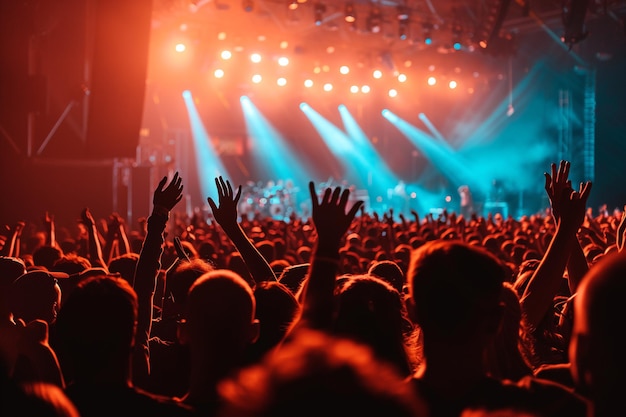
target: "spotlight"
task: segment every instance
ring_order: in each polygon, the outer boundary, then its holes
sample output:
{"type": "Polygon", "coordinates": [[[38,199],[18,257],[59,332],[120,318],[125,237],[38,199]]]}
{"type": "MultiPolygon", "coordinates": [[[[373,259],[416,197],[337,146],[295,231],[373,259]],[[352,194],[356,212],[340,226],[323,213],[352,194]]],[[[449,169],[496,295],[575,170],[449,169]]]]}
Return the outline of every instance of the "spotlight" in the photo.
{"type": "Polygon", "coordinates": [[[350,88],[350,92],[353,93],[358,93],[359,91],[359,87],[355,85],[352,85],[350,88]]]}
{"type": "Polygon", "coordinates": [[[380,70],[377,70],[373,71],[373,77],[376,79],[380,79],[382,76],[382,72],[380,70]]]}
{"type": "Polygon", "coordinates": [[[257,53],[254,53],[250,55],[250,60],[255,63],[259,63],[262,59],[261,55],[257,53]]]}
{"type": "Polygon", "coordinates": [[[278,86],[284,86],[288,83],[287,82],[286,78],[282,77],[280,78],[278,78],[277,83],[278,86]]]}
{"type": "Polygon", "coordinates": [[[432,37],[431,33],[433,28],[433,24],[427,22],[422,24],[422,29],[424,38],[424,42],[427,46],[432,44],[432,37]]]}
{"type": "Polygon", "coordinates": [[[368,17],[367,22],[367,28],[370,32],[375,33],[379,33],[381,30],[382,19],[380,10],[378,8],[374,8],[368,17]]]}
{"type": "Polygon", "coordinates": [[[452,79],[449,83],[449,88],[451,89],[455,89],[457,86],[457,82],[453,80],[452,79]]]}
{"type": "Polygon", "coordinates": [[[435,77],[431,76],[432,77],[429,77],[427,81],[428,85],[433,86],[435,85],[437,81],[435,77]]]}
{"type": "Polygon", "coordinates": [[[323,87],[324,91],[329,92],[333,89],[333,85],[330,83],[325,83],[323,87]]]}
{"type": "Polygon", "coordinates": [[[313,85],[313,81],[309,79],[308,79],[304,81],[304,86],[307,88],[311,88],[313,85]]]}
{"type": "Polygon", "coordinates": [[[216,78],[223,78],[225,73],[224,72],[222,69],[216,69],[214,72],[215,79],[216,78]]]}
{"type": "Polygon", "coordinates": [[[409,8],[405,6],[398,6],[397,11],[397,17],[398,21],[408,21],[410,17],[409,10],[409,8]]]}
{"type": "Polygon", "coordinates": [[[388,92],[389,97],[393,98],[397,96],[398,94],[397,90],[393,89],[390,89],[388,92]]]}
{"type": "Polygon", "coordinates": [[[344,75],[348,74],[350,71],[349,67],[344,65],[340,67],[340,73],[344,75]]]}
{"type": "Polygon", "coordinates": [[[367,85],[363,85],[361,88],[361,92],[366,94],[370,92],[371,90],[369,86],[367,85]]]}
{"type": "Polygon", "coordinates": [[[397,78],[399,82],[403,83],[406,82],[407,78],[406,74],[400,73],[397,78]]]}
{"type": "Polygon", "coordinates": [[[288,9],[291,10],[295,10],[298,8],[299,4],[300,3],[296,0],[289,0],[288,3],[288,9]]]}
{"type": "Polygon", "coordinates": [[[401,40],[405,40],[407,39],[409,35],[408,33],[409,29],[408,24],[406,21],[400,21],[398,25],[398,35],[401,40]]]}
{"type": "Polygon", "coordinates": [[[228,50],[225,50],[221,52],[221,58],[225,60],[227,60],[231,58],[232,57],[232,53],[228,50]]]}
{"type": "Polygon", "coordinates": [[[254,74],[252,78],[252,82],[256,84],[260,83],[262,80],[262,76],[258,74],[254,74]]]}
{"type": "Polygon", "coordinates": [[[324,4],[320,3],[316,3],[314,6],[314,15],[315,23],[318,27],[319,26],[323,23],[323,17],[326,11],[326,7],[324,4]]]}
{"type": "Polygon", "coordinates": [[[183,52],[187,49],[186,48],[185,44],[181,43],[179,43],[175,45],[175,48],[176,52],[183,52]]]}
{"type": "Polygon", "coordinates": [[[286,57],[280,57],[278,60],[278,64],[283,67],[288,65],[289,63],[289,59],[286,57]]]}
{"type": "Polygon", "coordinates": [[[344,20],[349,23],[354,23],[356,20],[356,12],[354,6],[352,2],[347,2],[345,8],[344,20]]]}

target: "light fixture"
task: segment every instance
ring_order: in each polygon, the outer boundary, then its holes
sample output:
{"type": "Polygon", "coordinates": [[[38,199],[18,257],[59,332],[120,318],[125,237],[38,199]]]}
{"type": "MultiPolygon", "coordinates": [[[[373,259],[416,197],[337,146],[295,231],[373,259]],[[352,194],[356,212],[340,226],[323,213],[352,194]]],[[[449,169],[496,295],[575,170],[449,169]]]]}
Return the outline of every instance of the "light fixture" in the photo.
{"type": "Polygon", "coordinates": [[[397,11],[397,20],[400,21],[405,21],[409,20],[410,16],[409,12],[409,8],[405,6],[398,6],[397,11]]]}
{"type": "Polygon", "coordinates": [[[326,7],[324,4],[320,3],[316,3],[314,6],[314,15],[315,23],[318,27],[319,26],[323,23],[323,19],[324,15],[326,12],[326,7]]]}
{"type": "Polygon", "coordinates": [[[299,4],[300,3],[296,0],[288,0],[288,9],[291,10],[295,10],[298,8],[299,4]]]}
{"type": "Polygon", "coordinates": [[[422,24],[423,35],[424,37],[424,42],[427,46],[428,45],[432,44],[432,34],[431,32],[434,26],[430,23],[426,22],[422,24]]]}
{"type": "Polygon", "coordinates": [[[381,31],[382,19],[381,11],[377,8],[373,8],[368,17],[366,22],[368,31],[374,33],[378,33],[381,31]]]}
{"type": "Polygon", "coordinates": [[[398,35],[400,39],[404,40],[408,38],[409,34],[409,20],[410,16],[408,7],[404,6],[398,6],[397,11],[397,15],[396,15],[398,22],[398,35]]]}
{"type": "Polygon", "coordinates": [[[347,2],[345,8],[344,20],[349,23],[354,23],[356,20],[356,12],[354,6],[352,2],[347,2]]]}

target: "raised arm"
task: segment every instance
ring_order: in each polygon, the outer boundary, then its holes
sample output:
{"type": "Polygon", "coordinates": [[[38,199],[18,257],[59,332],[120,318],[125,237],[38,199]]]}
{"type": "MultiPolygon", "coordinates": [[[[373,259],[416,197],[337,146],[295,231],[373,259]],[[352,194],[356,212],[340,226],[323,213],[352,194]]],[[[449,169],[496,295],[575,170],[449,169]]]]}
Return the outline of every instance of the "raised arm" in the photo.
{"type": "Polygon", "coordinates": [[[310,181],[309,186],[312,203],[312,218],[317,234],[308,275],[302,295],[303,304],[301,316],[298,325],[319,329],[324,329],[330,327],[333,311],[333,297],[336,277],[339,265],[339,251],[341,240],[349,228],[363,201],[358,201],[346,212],[349,195],[349,190],[336,187],[333,191],[330,187],[326,189],[320,202],[316,194],[314,183],[310,181]]]}
{"type": "Polygon", "coordinates": [[[84,208],[81,213],[81,221],[84,225],[88,234],[88,258],[94,267],[101,267],[108,270],[106,261],[104,261],[101,244],[99,238],[95,220],[89,208],[84,208]]]}
{"type": "Polygon", "coordinates": [[[584,219],[587,198],[591,190],[591,182],[581,184],[578,192],[572,191],[569,195],[565,192],[558,201],[560,213],[556,231],[539,265],[530,280],[520,300],[522,308],[531,327],[536,328],[547,313],[553,308],[554,298],[558,291],[569,256],[577,240],[576,234],[584,219]]]}
{"type": "Polygon", "coordinates": [[[22,232],[25,226],[25,222],[19,220],[13,227],[9,229],[9,233],[0,253],[0,255],[5,256],[20,257],[20,253],[21,239],[22,232]]]}
{"type": "MultiPolygon", "coordinates": [[[[544,173],[545,179],[545,189],[550,201],[552,214],[556,224],[558,224],[561,214],[562,209],[560,205],[564,195],[568,195],[572,193],[571,180],[568,179],[570,167],[570,162],[566,161],[561,161],[558,168],[558,172],[555,162],[551,164],[551,174],[544,173]]],[[[579,240],[577,238],[572,246],[567,262],[568,282],[571,294],[575,293],[579,283],[588,270],[588,264],[579,240]]]]}
{"type": "Polygon", "coordinates": [[[215,181],[218,192],[218,204],[209,196],[207,200],[211,208],[214,218],[240,253],[254,281],[249,283],[252,288],[259,282],[268,281],[276,281],[277,279],[273,270],[267,261],[248,238],[238,221],[237,205],[241,195],[242,186],[239,186],[235,195],[229,181],[223,179],[220,175],[215,181]]]}
{"type": "Polygon", "coordinates": [[[55,229],[54,216],[47,211],[46,211],[43,219],[45,228],[46,236],[46,245],[53,247],[57,247],[56,236],[55,229]]]}
{"type": "Polygon", "coordinates": [[[166,188],[167,177],[163,177],[156,188],[153,195],[153,210],[147,221],[147,230],[135,271],[133,286],[138,297],[139,309],[136,338],[136,354],[140,355],[134,368],[134,380],[140,380],[149,372],[149,357],[148,340],[150,336],[152,320],[154,296],[156,288],[158,275],[161,268],[161,258],[165,239],[164,234],[171,210],[182,198],[182,181],[177,171],[166,188]],[[146,367],[141,375],[141,365],[146,367]]]}

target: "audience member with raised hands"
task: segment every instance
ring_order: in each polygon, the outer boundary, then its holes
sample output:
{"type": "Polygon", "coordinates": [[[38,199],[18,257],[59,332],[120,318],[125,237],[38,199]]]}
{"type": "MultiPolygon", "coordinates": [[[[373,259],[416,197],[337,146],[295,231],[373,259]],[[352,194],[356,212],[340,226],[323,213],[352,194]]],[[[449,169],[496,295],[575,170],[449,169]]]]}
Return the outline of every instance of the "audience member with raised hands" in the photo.
{"type": "Polygon", "coordinates": [[[327,187],[319,201],[314,183],[310,181],[309,188],[312,204],[312,218],[317,235],[317,239],[314,245],[308,277],[303,283],[302,292],[302,312],[296,327],[303,326],[315,329],[331,329],[333,313],[333,297],[340,260],[339,251],[342,239],[349,228],[363,201],[358,201],[346,212],[350,190],[337,187],[333,189],[327,187]]]}
{"type": "Polygon", "coordinates": [[[229,180],[225,180],[220,176],[215,179],[218,195],[218,204],[210,197],[207,198],[208,203],[211,208],[214,218],[231,241],[241,255],[254,281],[249,283],[252,288],[259,282],[268,281],[277,281],[276,276],[270,265],[268,260],[261,254],[255,245],[247,236],[238,222],[238,215],[237,208],[243,187],[239,186],[235,194],[229,180]]]}
{"type": "MultiPolygon", "coordinates": [[[[552,216],[557,224],[560,218],[561,212],[561,202],[564,194],[570,195],[573,190],[571,185],[571,181],[568,177],[571,163],[568,161],[561,161],[557,172],[556,163],[551,163],[551,174],[544,173],[545,179],[545,189],[550,202],[552,216]]],[[[570,253],[567,264],[567,270],[568,282],[571,294],[575,294],[578,283],[588,270],[588,265],[581,245],[578,239],[576,239],[570,253]]]]}
{"type": "Polygon", "coordinates": [[[559,295],[562,287],[564,274],[573,250],[578,244],[577,233],[584,220],[587,199],[591,190],[591,181],[580,185],[579,191],[573,191],[567,184],[567,164],[561,164],[555,183],[554,192],[551,196],[557,204],[557,213],[558,219],[555,232],[541,261],[535,270],[524,290],[520,300],[521,306],[531,332],[536,340],[534,348],[535,358],[535,366],[546,363],[563,363],[567,362],[566,348],[567,342],[563,340],[563,334],[554,327],[555,296],[559,295]],[[560,192],[556,191],[556,187],[561,188],[560,192]]]}
{"type": "Polygon", "coordinates": [[[81,212],[80,222],[84,225],[88,236],[87,247],[87,251],[85,255],[91,262],[92,266],[97,267],[107,268],[107,264],[104,257],[98,229],[97,228],[95,219],[92,214],[90,209],[86,206],[81,212]]]}
{"type": "Polygon", "coordinates": [[[170,212],[173,208],[183,197],[183,189],[182,180],[176,171],[168,185],[168,176],[162,178],[153,193],[153,210],[147,221],[147,231],[138,260],[132,285],[137,295],[139,307],[135,348],[136,357],[134,361],[133,377],[135,382],[140,386],[147,386],[150,369],[149,339],[151,334],[154,304],[154,294],[156,289],[158,276],[161,269],[161,257],[165,240],[164,233],[170,216],[170,212]]]}
{"type": "Polygon", "coordinates": [[[72,292],[59,312],[58,325],[59,357],[64,374],[68,377],[65,392],[75,405],[82,417],[137,416],[147,416],[180,417],[193,415],[192,410],[171,397],[156,395],[134,384],[132,378],[135,343],[138,319],[138,303],[137,294],[125,279],[104,275],[91,277],[81,282],[72,292]]]}
{"type": "Polygon", "coordinates": [[[4,256],[15,257],[20,257],[21,236],[25,225],[25,221],[18,221],[11,227],[7,227],[7,232],[8,232],[0,252],[0,255],[4,256]]]}
{"type": "Polygon", "coordinates": [[[130,245],[123,220],[120,215],[116,213],[112,213],[109,217],[105,240],[105,244],[103,248],[103,254],[107,265],[114,258],[131,252],[130,245]]]}

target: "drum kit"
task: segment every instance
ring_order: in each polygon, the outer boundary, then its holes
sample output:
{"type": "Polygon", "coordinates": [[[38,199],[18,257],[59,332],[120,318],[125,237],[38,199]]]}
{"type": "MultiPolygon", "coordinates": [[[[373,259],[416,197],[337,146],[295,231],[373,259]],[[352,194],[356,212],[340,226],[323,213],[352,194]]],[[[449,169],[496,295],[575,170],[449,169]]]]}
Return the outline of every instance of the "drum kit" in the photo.
{"type": "Polygon", "coordinates": [[[256,183],[248,183],[242,191],[242,197],[239,204],[239,211],[242,216],[246,216],[250,219],[258,215],[262,217],[270,217],[276,220],[284,220],[290,216],[296,209],[296,188],[286,186],[281,182],[275,183],[271,181],[264,185],[256,183]]]}

